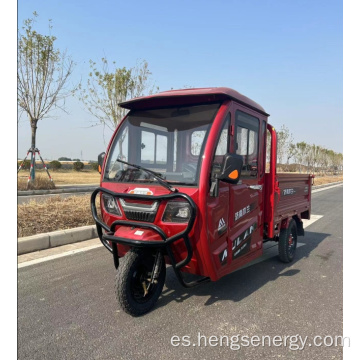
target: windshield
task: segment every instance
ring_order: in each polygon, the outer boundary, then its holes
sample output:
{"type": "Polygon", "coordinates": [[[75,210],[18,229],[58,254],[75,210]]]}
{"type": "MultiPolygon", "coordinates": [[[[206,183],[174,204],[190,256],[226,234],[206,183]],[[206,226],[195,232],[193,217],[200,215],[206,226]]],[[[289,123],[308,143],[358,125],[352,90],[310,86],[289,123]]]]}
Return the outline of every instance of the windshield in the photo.
{"type": "Polygon", "coordinates": [[[182,185],[197,185],[204,145],[210,127],[220,106],[219,102],[201,105],[195,105],[147,110],[131,111],[120,127],[112,144],[108,158],[104,175],[104,181],[148,184],[160,182],[151,173],[130,165],[133,164],[151,170],[168,183],[182,185]],[[129,163],[125,165],[122,161],[129,163]]]}

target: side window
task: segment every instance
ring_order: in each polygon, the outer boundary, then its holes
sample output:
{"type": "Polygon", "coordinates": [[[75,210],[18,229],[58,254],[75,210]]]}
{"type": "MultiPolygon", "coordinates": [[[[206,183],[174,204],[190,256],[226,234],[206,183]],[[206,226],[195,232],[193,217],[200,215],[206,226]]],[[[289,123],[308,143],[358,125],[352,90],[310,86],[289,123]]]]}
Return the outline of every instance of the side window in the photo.
{"type": "Polygon", "coordinates": [[[156,133],[150,131],[146,131],[142,130],[141,133],[141,163],[146,164],[150,164],[157,165],[166,166],[167,160],[168,140],[167,136],[156,133]]]}
{"type": "Polygon", "coordinates": [[[228,151],[228,145],[229,133],[228,135],[229,127],[229,122],[227,121],[224,128],[222,129],[217,147],[215,153],[215,157],[219,156],[223,157],[228,151]]]}
{"type": "Polygon", "coordinates": [[[267,151],[267,125],[266,121],[263,120],[262,131],[263,146],[262,150],[263,152],[263,156],[262,163],[261,176],[263,176],[266,171],[266,167],[267,161],[266,162],[267,156],[266,157],[267,151]]]}
{"type": "Polygon", "coordinates": [[[120,160],[129,161],[128,159],[129,137],[128,132],[129,134],[129,129],[127,125],[123,130],[122,135],[119,139],[118,145],[119,153],[118,157],[120,160]]]}
{"type": "Polygon", "coordinates": [[[155,134],[151,132],[146,131],[142,131],[141,134],[141,163],[143,163],[154,164],[155,158],[155,134]]]}
{"type": "Polygon", "coordinates": [[[220,173],[221,167],[223,160],[224,156],[229,150],[229,130],[231,117],[230,119],[230,112],[227,116],[219,136],[218,141],[213,160],[213,162],[211,174],[211,178],[213,178],[215,174],[216,174],[220,173]]]}
{"type": "Polygon", "coordinates": [[[191,135],[191,154],[195,156],[199,156],[200,154],[202,144],[204,140],[206,134],[206,130],[196,130],[198,131],[193,131],[191,135]]]}
{"type": "Polygon", "coordinates": [[[166,165],[167,161],[168,140],[167,136],[157,134],[156,137],[156,164],[165,165],[166,165]]]}
{"type": "Polygon", "coordinates": [[[257,177],[258,171],[258,145],[259,123],[259,119],[241,111],[237,110],[236,113],[236,145],[235,143],[236,154],[243,156],[243,167],[241,177],[257,177]]]}
{"type": "Polygon", "coordinates": [[[121,163],[116,161],[116,159],[125,161],[129,161],[128,154],[129,156],[129,128],[127,125],[123,130],[121,134],[118,139],[118,141],[113,148],[113,153],[110,157],[108,161],[107,167],[107,171],[105,173],[105,178],[109,178],[113,179],[117,176],[118,172],[122,170],[125,167],[121,163]]]}

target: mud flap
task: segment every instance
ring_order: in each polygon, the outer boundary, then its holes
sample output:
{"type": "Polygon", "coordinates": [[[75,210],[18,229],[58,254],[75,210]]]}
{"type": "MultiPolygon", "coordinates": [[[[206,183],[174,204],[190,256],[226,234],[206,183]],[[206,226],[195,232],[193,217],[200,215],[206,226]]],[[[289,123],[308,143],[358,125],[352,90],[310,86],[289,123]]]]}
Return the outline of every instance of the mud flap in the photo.
{"type": "Polygon", "coordinates": [[[304,236],[305,234],[303,226],[303,222],[298,220],[296,221],[297,229],[297,235],[300,236],[304,236]]]}

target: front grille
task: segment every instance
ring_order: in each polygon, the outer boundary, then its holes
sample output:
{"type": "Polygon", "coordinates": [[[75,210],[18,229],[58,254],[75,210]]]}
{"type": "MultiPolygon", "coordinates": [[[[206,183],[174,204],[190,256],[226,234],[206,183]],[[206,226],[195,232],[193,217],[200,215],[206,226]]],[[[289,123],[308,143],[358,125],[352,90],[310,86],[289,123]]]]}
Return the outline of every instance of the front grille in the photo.
{"type": "Polygon", "coordinates": [[[151,203],[146,203],[128,202],[120,198],[120,203],[127,219],[130,220],[149,222],[154,222],[157,213],[159,202],[155,201],[151,203]]]}
{"type": "Polygon", "coordinates": [[[125,213],[126,218],[129,220],[141,221],[148,222],[154,222],[156,215],[156,211],[155,213],[142,211],[131,211],[127,210],[129,211],[124,211],[125,213]]]}

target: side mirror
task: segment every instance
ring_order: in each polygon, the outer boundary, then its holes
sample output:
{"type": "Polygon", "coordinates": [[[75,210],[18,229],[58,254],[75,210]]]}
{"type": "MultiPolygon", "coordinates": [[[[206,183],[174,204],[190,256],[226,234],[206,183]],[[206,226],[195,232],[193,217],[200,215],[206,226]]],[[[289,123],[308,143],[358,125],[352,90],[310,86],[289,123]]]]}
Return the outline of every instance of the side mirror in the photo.
{"type": "Polygon", "coordinates": [[[105,154],[106,156],[105,152],[102,152],[102,153],[98,155],[98,171],[101,175],[104,160],[105,154]]]}
{"type": "Polygon", "coordinates": [[[235,184],[239,181],[243,164],[243,157],[240,155],[227,153],[224,157],[224,159],[222,165],[220,174],[217,177],[218,180],[221,180],[225,182],[235,184]]]}
{"type": "Polygon", "coordinates": [[[219,185],[220,180],[228,183],[235,184],[239,181],[243,164],[243,157],[239,155],[235,154],[231,154],[227,153],[224,157],[224,159],[222,164],[220,173],[212,180],[211,185],[210,192],[210,196],[214,197],[218,197],[219,185]]]}

